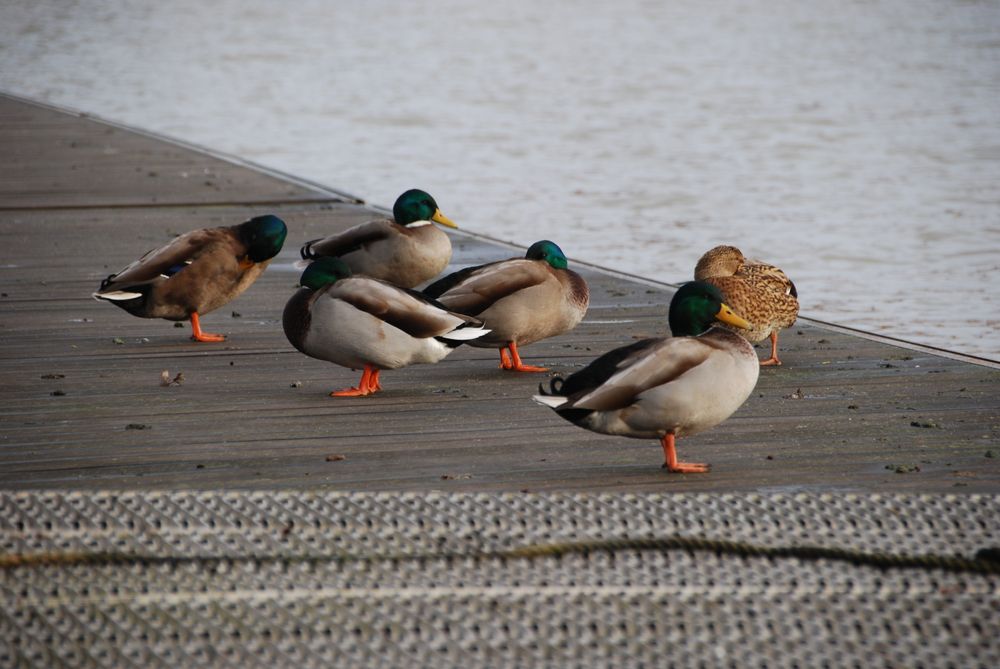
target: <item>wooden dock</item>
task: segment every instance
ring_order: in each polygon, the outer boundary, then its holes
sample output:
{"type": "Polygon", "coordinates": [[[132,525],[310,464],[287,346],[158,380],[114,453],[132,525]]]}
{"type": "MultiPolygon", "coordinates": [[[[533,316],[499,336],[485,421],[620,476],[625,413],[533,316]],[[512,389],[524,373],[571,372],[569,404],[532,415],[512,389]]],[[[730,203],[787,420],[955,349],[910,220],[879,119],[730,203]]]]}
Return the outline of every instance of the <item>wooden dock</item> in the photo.
{"type": "MultiPolygon", "coordinates": [[[[716,429],[678,443],[682,458],[712,463],[708,475],[666,475],[656,443],[589,434],[528,399],[547,374],[515,375],[497,370],[496,352],[463,347],[439,364],[383,373],[384,392],[366,398],[330,398],[327,393],[358,381],[359,373],[303,357],[284,340],[279,317],[300,273],[293,266],[300,243],[377,215],[375,210],[337,191],[144,133],[0,94],[0,667],[996,666],[1000,657],[996,551],[1000,492],[1000,369],[803,321],[781,336],[782,368],[763,368],[759,384],[740,411],[716,429]],[[134,317],[89,297],[102,278],[177,234],[202,226],[229,225],[268,211],[281,216],[291,228],[286,249],[239,300],[202,319],[207,330],[228,334],[225,344],[192,344],[189,327],[134,317]]],[[[591,283],[592,304],[586,320],[574,332],[523,349],[528,361],[570,373],[610,348],[667,331],[665,315],[672,288],[572,262],[572,235],[560,241],[572,264],[591,283]]],[[[523,254],[523,250],[475,235],[475,220],[453,235],[455,267],[523,254]]]]}
{"type": "MultiPolygon", "coordinates": [[[[292,265],[302,242],[370,218],[375,211],[337,192],[97,120],[0,95],[0,230],[4,253],[0,266],[0,371],[0,487],[8,489],[303,489],[356,491],[943,492],[1000,492],[1000,372],[995,367],[891,345],[802,321],[781,336],[782,368],[763,368],[757,389],[736,415],[712,431],[679,442],[680,457],[713,464],[708,475],[666,475],[659,467],[662,455],[656,442],[600,436],[575,427],[528,399],[544,376],[500,373],[495,351],[464,347],[440,364],[383,373],[384,392],[369,398],[329,398],[328,391],[356,383],[358,373],[304,357],[288,345],[279,323],[283,306],[299,277],[292,265]],[[194,344],[168,321],[138,319],[90,297],[102,278],[173,236],[197,227],[233,224],[267,211],[283,217],[290,229],[286,247],[257,284],[235,302],[203,318],[206,329],[229,335],[225,344],[194,344]],[[161,386],[163,372],[183,382],[161,386]]],[[[559,242],[591,285],[592,301],[587,318],[574,332],[525,348],[525,359],[565,375],[615,346],[667,332],[665,314],[672,288],[575,263],[571,233],[559,242]]],[[[481,222],[469,220],[453,235],[455,267],[523,254],[522,250],[474,234],[481,222]]]]}

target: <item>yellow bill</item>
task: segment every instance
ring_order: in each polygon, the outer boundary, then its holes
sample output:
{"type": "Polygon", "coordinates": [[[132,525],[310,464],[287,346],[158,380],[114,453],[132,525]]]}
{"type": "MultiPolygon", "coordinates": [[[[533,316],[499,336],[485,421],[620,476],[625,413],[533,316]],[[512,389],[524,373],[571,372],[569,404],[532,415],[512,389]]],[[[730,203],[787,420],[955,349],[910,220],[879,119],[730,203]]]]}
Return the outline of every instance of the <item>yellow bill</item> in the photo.
{"type": "Polygon", "coordinates": [[[444,215],[438,208],[430,219],[433,221],[448,227],[454,228],[458,228],[458,226],[444,215]]]}
{"type": "Polygon", "coordinates": [[[731,308],[724,303],[722,303],[720,310],[715,314],[715,318],[718,320],[733,326],[744,329],[748,329],[751,327],[749,322],[734,313],[731,308]]]}

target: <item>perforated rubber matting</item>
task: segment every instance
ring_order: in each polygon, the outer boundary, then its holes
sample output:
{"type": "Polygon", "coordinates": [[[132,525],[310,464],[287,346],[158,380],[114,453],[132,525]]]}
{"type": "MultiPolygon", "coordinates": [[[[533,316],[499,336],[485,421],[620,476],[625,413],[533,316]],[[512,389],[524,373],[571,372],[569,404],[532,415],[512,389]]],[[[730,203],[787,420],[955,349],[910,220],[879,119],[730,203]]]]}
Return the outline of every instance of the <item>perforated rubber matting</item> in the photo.
{"type": "Polygon", "coordinates": [[[0,493],[0,667],[588,667],[597,666],[1000,667],[1000,569],[978,552],[1000,545],[1000,496],[506,494],[502,495],[217,492],[0,493]]]}

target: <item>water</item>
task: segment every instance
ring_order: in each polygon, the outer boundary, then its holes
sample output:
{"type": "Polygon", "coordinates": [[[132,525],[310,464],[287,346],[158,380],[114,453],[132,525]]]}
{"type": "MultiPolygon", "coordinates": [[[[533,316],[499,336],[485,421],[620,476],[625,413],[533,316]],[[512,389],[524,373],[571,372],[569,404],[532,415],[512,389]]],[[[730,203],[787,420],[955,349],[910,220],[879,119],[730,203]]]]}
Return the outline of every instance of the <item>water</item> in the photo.
{"type": "Polygon", "coordinates": [[[5,0],[0,6],[0,89],[82,110],[205,145],[328,184],[385,205],[410,186],[426,188],[462,227],[525,245],[543,237],[556,240],[571,257],[673,283],[688,278],[700,253],[720,242],[782,266],[798,284],[803,315],[994,359],[1000,353],[1000,2],[724,0],[584,2],[347,1],[305,0],[290,4],[259,0],[143,2],[135,0],[5,0]]]}

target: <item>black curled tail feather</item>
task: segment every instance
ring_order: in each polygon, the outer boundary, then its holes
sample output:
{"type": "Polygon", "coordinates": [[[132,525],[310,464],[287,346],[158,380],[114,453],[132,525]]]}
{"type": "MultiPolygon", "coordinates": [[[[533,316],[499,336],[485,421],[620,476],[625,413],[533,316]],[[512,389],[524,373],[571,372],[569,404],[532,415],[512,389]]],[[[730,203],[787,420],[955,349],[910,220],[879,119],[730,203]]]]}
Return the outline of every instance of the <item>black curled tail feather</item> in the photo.
{"type": "Polygon", "coordinates": [[[117,275],[115,274],[110,274],[106,278],[102,280],[99,290],[103,290],[110,286],[113,280],[117,275]]]}
{"type": "Polygon", "coordinates": [[[300,249],[300,255],[303,260],[312,260],[317,259],[312,249],[312,245],[320,239],[315,239],[306,242],[300,249]]]}
{"type": "Polygon", "coordinates": [[[547,396],[563,396],[561,391],[564,384],[564,379],[560,376],[554,376],[549,382],[549,387],[548,392],[543,386],[542,382],[539,383],[538,389],[540,395],[547,396]]]}
{"type": "MultiPolygon", "coordinates": [[[[572,407],[572,401],[570,400],[558,407],[552,407],[557,415],[572,423],[586,427],[586,421],[594,411],[590,409],[572,407]]],[[[549,382],[549,388],[547,391],[542,383],[539,383],[538,389],[540,396],[549,396],[568,397],[564,391],[565,380],[559,376],[555,376],[549,382]]]]}

